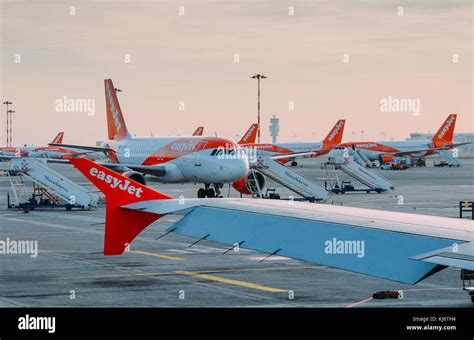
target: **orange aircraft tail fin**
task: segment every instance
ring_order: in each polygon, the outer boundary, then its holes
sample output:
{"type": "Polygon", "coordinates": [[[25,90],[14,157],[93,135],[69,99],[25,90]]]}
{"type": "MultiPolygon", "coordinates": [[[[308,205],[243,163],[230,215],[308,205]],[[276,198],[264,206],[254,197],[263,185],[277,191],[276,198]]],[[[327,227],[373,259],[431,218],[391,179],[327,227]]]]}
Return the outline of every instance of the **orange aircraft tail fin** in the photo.
{"type": "Polygon", "coordinates": [[[256,141],[257,133],[258,129],[258,125],[259,124],[255,123],[250,126],[250,127],[238,143],[239,144],[254,144],[256,141]]]}
{"type": "Polygon", "coordinates": [[[111,79],[105,79],[104,82],[105,88],[106,106],[107,114],[108,134],[108,138],[111,139],[118,140],[130,137],[125,122],[116,93],[114,86],[111,79]]]}
{"type": "Polygon", "coordinates": [[[54,144],[61,144],[63,139],[64,133],[65,132],[59,132],[56,136],[52,141],[51,143],[54,144]]]}
{"type": "Polygon", "coordinates": [[[202,126],[201,126],[197,127],[197,128],[192,135],[193,136],[201,136],[203,135],[204,127],[202,126]]]}
{"type": "Polygon", "coordinates": [[[345,124],[345,119],[341,119],[337,121],[337,122],[326,137],[323,142],[323,145],[327,147],[337,145],[341,143],[343,137],[343,133],[345,124]]]}
{"type": "Polygon", "coordinates": [[[455,123],[456,125],[457,114],[449,114],[437,132],[432,139],[433,143],[438,144],[443,143],[452,142],[454,133],[455,123]]]}

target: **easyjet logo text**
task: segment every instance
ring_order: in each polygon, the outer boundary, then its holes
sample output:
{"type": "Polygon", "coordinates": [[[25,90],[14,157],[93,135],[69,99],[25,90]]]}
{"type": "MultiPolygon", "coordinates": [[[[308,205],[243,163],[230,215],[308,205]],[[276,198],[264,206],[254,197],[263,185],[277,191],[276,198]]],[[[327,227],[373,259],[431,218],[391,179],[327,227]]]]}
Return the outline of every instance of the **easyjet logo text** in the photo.
{"type": "Polygon", "coordinates": [[[132,183],[128,180],[123,181],[123,180],[115,177],[102,171],[100,171],[96,168],[91,168],[89,172],[91,176],[96,178],[110,185],[110,187],[114,189],[117,188],[123,191],[127,191],[130,195],[134,195],[138,198],[140,198],[143,191],[143,188],[138,188],[131,184],[132,183]]]}
{"type": "Polygon", "coordinates": [[[446,123],[444,127],[438,135],[438,138],[441,139],[443,138],[446,133],[450,128],[450,126],[454,123],[455,117],[456,116],[450,116],[450,119],[446,121],[446,123]]]}
{"type": "Polygon", "coordinates": [[[115,125],[117,132],[120,132],[122,126],[120,122],[119,115],[117,108],[115,106],[115,102],[112,95],[111,89],[109,84],[107,84],[106,89],[107,94],[109,103],[110,105],[110,109],[112,113],[115,125]]]}
{"type": "Polygon", "coordinates": [[[338,134],[340,129],[344,126],[344,121],[340,121],[335,127],[331,133],[328,138],[328,141],[332,141],[333,138],[338,134]]]}
{"type": "Polygon", "coordinates": [[[170,145],[170,149],[174,151],[179,151],[184,152],[189,151],[194,151],[196,147],[199,142],[198,140],[194,140],[194,141],[175,142],[170,145]]]}
{"type": "Polygon", "coordinates": [[[255,125],[252,125],[246,134],[243,139],[245,141],[247,141],[252,134],[256,127],[255,125]]]}

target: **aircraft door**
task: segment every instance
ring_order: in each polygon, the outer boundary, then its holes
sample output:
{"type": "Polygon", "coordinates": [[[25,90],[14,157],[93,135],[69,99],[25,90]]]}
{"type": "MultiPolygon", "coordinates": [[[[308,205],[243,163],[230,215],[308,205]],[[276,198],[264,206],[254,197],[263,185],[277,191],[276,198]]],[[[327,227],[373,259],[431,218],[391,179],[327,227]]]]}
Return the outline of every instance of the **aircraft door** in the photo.
{"type": "Polygon", "coordinates": [[[195,165],[196,166],[201,166],[202,158],[202,152],[201,152],[205,147],[207,145],[207,141],[201,141],[198,145],[194,153],[195,165]]]}

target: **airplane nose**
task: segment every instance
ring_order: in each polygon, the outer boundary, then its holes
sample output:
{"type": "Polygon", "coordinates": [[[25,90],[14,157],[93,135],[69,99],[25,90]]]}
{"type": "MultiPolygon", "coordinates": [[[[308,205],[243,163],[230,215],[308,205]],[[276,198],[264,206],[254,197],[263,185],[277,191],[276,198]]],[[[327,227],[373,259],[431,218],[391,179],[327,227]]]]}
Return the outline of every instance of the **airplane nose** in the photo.
{"type": "Polygon", "coordinates": [[[248,157],[244,154],[243,156],[239,158],[238,163],[237,177],[241,178],[246,176],[248,174],[249,170],[249,162],[248,157]]]}

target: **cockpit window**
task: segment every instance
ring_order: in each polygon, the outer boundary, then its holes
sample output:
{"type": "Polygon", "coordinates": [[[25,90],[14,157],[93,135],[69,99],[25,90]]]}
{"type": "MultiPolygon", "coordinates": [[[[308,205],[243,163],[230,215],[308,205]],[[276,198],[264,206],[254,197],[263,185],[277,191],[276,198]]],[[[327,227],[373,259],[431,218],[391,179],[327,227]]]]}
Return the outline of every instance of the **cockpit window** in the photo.
{"type": "Polygon", "coordinates": [[[235,149],[231,149],[217,148],[219,149],[215,149],[211,152],[211,156],[218,156],[223,154],[228,155],[234,155],[236,154],[236,150],[235,149]]]}
{"type": "Polygon", "coordinates": [[[214,149],[211,154],[211,156],[221,155],[223,151],[223,149],[214,149]]]}

